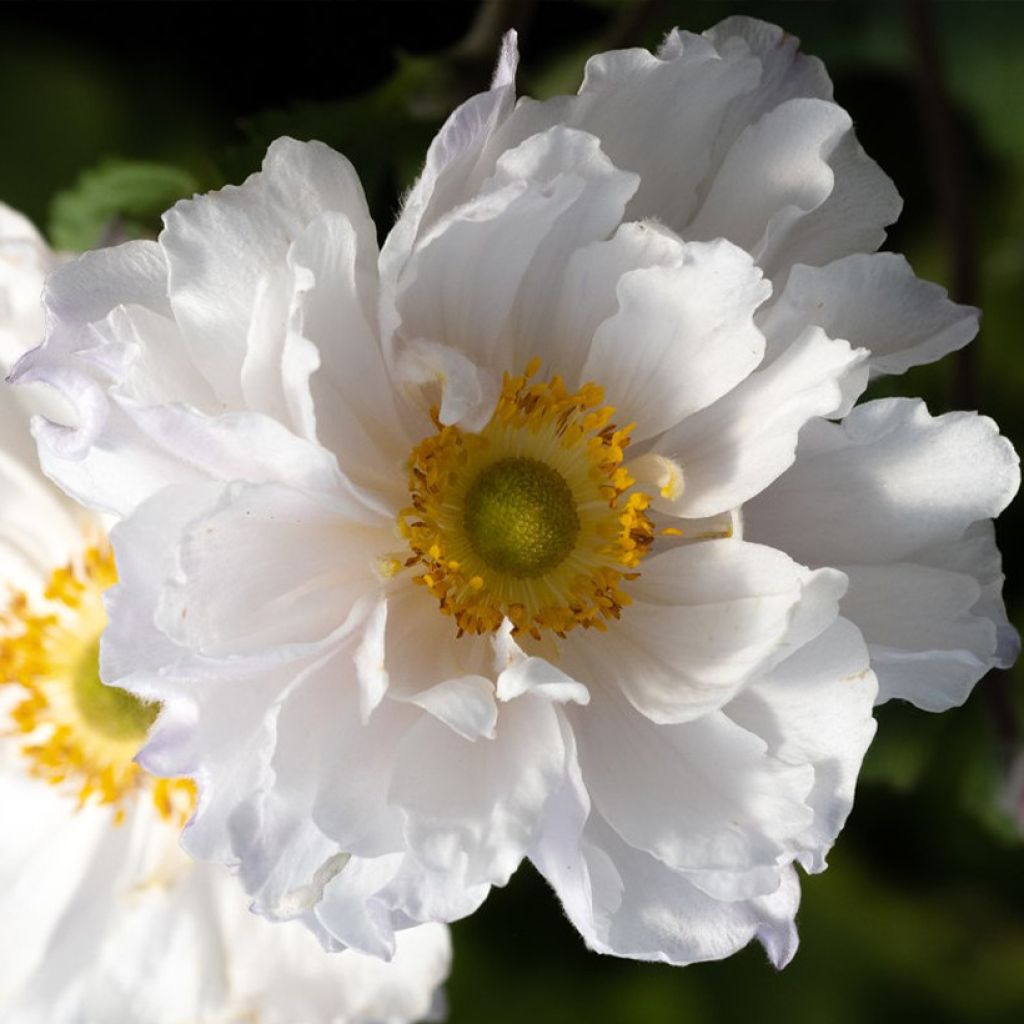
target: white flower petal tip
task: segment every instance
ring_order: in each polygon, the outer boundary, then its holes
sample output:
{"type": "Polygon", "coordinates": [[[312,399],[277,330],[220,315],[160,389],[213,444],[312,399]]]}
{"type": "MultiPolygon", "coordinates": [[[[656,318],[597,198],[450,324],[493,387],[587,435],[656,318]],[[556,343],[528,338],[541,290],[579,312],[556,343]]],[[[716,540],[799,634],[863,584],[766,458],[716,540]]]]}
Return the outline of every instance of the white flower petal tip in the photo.
{"type": "Polygon", "coordinates": [[[518,46],[518,35],[515,29],[510,29],[503,36],[499,55],[493,75],[491,85],[492,91],[510,86],[514,86],[519,59],[518,46]]]}
{"type": "MultiPolygon", "coordinates": [[[[604,953],[681,964],[725,957],[757,938],[778,967],[796,952],[797,866],[819,872],[850,810],[876,701],[901,696],[933,711],[959,703],[988,666],[1009,664],[1019,646],[1001,603],[1001,568],[991,523],[1019,487],[1017,458],[989,421],[967,413],[934,418],[911,400],[854,405],[871,377],[935,359],[969,341],[977,316],[915,278],[901,257],[876,252],[901,205],[892,184],[863,151],[821,65],[776,26],[735,17],[701,35],[671,32],[657,55],[636,48],[593,56],[578,93],[541,102],[515,98],[516,38],[505,36],[490,89],[462,103],[439,132],[380,252],[357,175],[345,159],[320,144],[278,140],[246,183],[176,205],[159,239],[85,255],[52,273],[46,293],[47,337],[17,371],[59,390],[73,414],[36,427],[46,472],[81,501],[124,517],[114,533],[119,575],[102,654],[105,677],[163,708],[140,763],[198,780],[201,794],[184,840],[192,854],[232,865],[260,915],[300,919],[322,944],[397,959],[405,929],[468,915],[529,856],[550,881],[588,945],[604,953]]],[[[22,536],[23,508],[0,539],[23,570],[40,555],[22,536]]]]}

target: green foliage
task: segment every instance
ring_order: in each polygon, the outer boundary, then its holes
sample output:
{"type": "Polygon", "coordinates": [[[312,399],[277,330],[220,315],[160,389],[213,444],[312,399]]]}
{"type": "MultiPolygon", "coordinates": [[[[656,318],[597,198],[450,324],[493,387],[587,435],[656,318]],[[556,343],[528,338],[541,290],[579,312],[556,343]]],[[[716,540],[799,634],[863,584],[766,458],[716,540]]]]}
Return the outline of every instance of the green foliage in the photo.
{"type": "Polygon", "coordinates": [[[200,185],[191,174],[179,168],[151,162],[108,160],[97,167],[83,172],[74,187],[57,194],[51,205],[49,232],[52,243],[57,249],[82,252],[112,239],[136,238],[155,233],[158,227],[160,214],[176,201],[197,191],[200,185]]]}

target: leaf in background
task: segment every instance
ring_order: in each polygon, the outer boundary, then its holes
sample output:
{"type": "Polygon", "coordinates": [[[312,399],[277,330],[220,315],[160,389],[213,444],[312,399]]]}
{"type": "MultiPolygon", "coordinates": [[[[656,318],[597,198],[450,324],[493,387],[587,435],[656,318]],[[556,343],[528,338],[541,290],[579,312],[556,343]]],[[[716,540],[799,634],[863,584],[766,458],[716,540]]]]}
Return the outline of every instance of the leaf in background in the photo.
{"type": "Polygon", "coordinates": [[[83,172],[74,187],[56,194],[51,206],[48,232],[55,249],[71,251],[83,251],[104,243],[115,228],[118,240],[155,233],[159,226],[159,215],[179,199],[197,192],[200,184],[190,173],[177,167],[152,162],[108,160],[97,167],[83,172]]]}

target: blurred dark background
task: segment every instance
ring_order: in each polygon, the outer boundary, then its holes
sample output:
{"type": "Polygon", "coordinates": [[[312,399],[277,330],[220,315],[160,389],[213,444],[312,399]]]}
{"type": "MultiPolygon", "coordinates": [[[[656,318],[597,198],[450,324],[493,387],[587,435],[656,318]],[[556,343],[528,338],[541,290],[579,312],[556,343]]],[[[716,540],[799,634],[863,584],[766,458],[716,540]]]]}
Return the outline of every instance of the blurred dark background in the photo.
{"type": "MultiPolygon", "coordinates": [[[[354,160],[383,235],[435,129],[454,104],[487,82],[499,32],[510,22],[521,30],[521,91],[543,96],[576,89],[586,55],[616,46],[653,45],[673,25],[699,31],[736,12],[779,23],[828,64],[838,101],[853,114],[862,143],[896,181],[906,208],[886,247],[906,252],[917,271],[984,309],[983,333],[968,353],[887,382],[884,393],[924,395],[935,412],[966,406],[994,416],[1020,449],[1024,428],[1024,5],[1012,3],[702,3],[691,0],[493,3],[347,3],[3,4],[0,8],[1,198],[30,215],[59,247],[80,248],[155,228],[157,212],[180,195],[240,179],[257,167],[266,144],[280,133],[328,141],[354,160]]],[[[880,735],[869,755],[855,809],[826,874],[807,880],[801,916],[802,949],[789,969],[777,974],[755,946],[727,962],[681,969],[616,961],[588,953],[535,872],[526,867],[473,918],[454,927],[457,960],[449,989],[453,1024],[579,1021],[611,1024],[785,1020],[793,1023],[1024,1021],[1024,848],[1011,813],[1013,757],[1021,751],[1022,691],[1020,671],[985,679],[964,708],[937,717],[896,705],[880,709],[880,735]]],[[[1000,522],[1012,618],[1022,625],[1021,510],[1013,506],[1000,522]]]]}

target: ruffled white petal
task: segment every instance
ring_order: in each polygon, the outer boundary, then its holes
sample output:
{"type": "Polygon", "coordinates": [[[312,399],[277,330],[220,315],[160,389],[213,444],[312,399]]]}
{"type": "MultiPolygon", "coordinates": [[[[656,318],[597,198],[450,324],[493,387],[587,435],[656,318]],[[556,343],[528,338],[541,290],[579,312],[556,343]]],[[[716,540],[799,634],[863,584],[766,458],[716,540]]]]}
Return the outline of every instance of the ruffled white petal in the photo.
{"type": "Polygon", "coordinates": [[[1003,510],[1020,485],[1017,455],[989,419],[964,412],[931,417],[921,402],[889,399],[857,407],[839,426],[819,420],[805,428],[796,465],[769,489],[744,507],[746,536],[783,548],[811,565],[830,564],[844,569],[851,581],[842,611],[862,629],[872,653],[872,662],[879,679],[879,700],[897,696],[934,711],[962,703],[975,682],[992,666],[1009,664],[1018,646],[998,596],[1001,574],[988,519],[1003,510]]]}
{"type": "Polygon", "coordinates": [[[688,238],[726,237],[747,249],[771,278],[782,274],[796,262],[819,264],[851,251],[873,251],[884,238],[884,227],[897,218],[901,202],[891,182],[863,152],[852,136],[850,116],[835,104],[817,99],[790,99],[741,132],[715,176],[703,205],[685,231],[688,238]]]}
{"type": "Polygon", "coordinates": [[[53,275],[47,287],[48,328],[45,346],[20,361],[12,376],[21,384],[43,379],[72,405],[73,424],[40,421],[36,429],[46,470],[80,500],[123,515],[164,484],[205,479],[320,479],[322,487],[337,473],[333,454],[317,446],[320,430],[328,443],[378,417],[395,429],[375,429],[373,453],[339,444],[338,453],[359,484],[381,491],[384,504],[393,505],[396,491],[377,466],[396,463],[408,446],[393,409],[376,335],[376,241],[358,182],[346,161],[320,144],[280,140],[269,150],[263,170],[240,187],[181,203],[167,215],[167,226],[158,243],[140,242],[82,256],[53,275]],[[215,240],[215,254],[198,257],[207,237],[215,240]]]}
{"type": "MultiPolygon", "coordinates": [[[[778,654],[790,628],[809,574],[781,552],[739,541],[720,540],[681,546],[650,558],[630,591],[633,602],[606,634],[570,635],[565,646],[566,667],[573,676],[589,686],[592,679],[622,692],[640,712],[659,723],[692,721],[724,705],[754,672],[778,654]]],[[[816,594],[809,592],[806,600],[819,600],[816,594]]]]}
{"type": "MultiPolygon", "coordinates": [[[[413,439],[408,433],[386,371],[377,331],[378,282],[373,257],[375,249],[363,235],[364,227],[342,212],[325,212],[311,222],[290,248],[287,261],[300,285],[294,291],[295,333],[286,341],[306,354],[290,374],[288,362],[267,366],[265,376],[272,383],[279,378],[290,389],[286,397],[290,407],[307,402],[316,437],[336,455],[344,472],[358,484],[372,489],[393,507],[403,500],[398,469],[413,439]]],[[[310,437],[309,428],[295,430],[310,437]]]]}
{"type": "Polygon", "coordinates": [[[680,269],[682,262],[683,244],[673,232],[652,221],[623,223],[610,239],[596,242],[577,250],[569,259],[559,286],[557,306],[549,323],[552,345],[558,356],[546,358],[568,382],[584,383],[582,370],[598,327],[619,310],[618,287],[625,274],[638,274],[651,268],[680,269]]]}
{"type": "Polygon", "coordinates": [[[550,805],[543,839],[531,853],[531,859],[556,890],[569,917],[593,950],[628,957],[682,965],[728,956],[758,937],[776,967],[785,966],[796,952],[797,940],[794,920],[799,901],[799,886],[793,869],[782,870],[778,887],[771,895],[723,902],[697,889],[684,873],[675,871],[648,854],[629,846],[599,815],[590,811],[589,801],[577,778],[550,805]]]}
{"type": "Polygon", "coordinates": [[[783,862],[800,834],[810,826],[813,816],[805,801],[813,783],[813,772],[807,765],[791,766],[771,756],[764,741],[716,711],[682,725],[658,725],[643,717],[610,689],[596,696],[585,714],[572,715],[582,772],[595,807],[627,844],[647,852],[674,869],[688,871],[698,886],[705,876],[730,876],[731,882],[719,877],[706,878],[713,890],[751,885],[759,895],[772,890],[778,883],[777,863],[783,862]]]}
{"type": "Polygon", "coordinates": [[[701,184],[712,168],[716,139],[733,101],[754,90],[761,73],[760,60],[735,48],[723,59],[708,39],[680,32],[662,58],[640,49],[613,51],[590,58],[578,96],[538,103],[524,99],[489,145],[492,154],[560,121],[598,136],[615,165],[639,172],[642,183],[627,212],[631,220],[652,216],[679,232],[692,216],[701,184]],[[677,102],[685,94],[687,103],[677,102]]]}
{"type": "Polygon", "coordinates": [[[822,267],[794,266],[782,294],[759,315],[758,322],[767,337],[769,353],[780,352],[793,343],[808,323],[822,327],[830,336],[847,340],[852,346],[869,349],[872,375],[903,372],[915,365],[932,362],[970,342],[978,330],[978,310],[950,302],[943,287],[917,279],[906,260],[895,253],[849,255],[822,267]]]}
{"type": "Polygon", "coordinates": [[[846,567],[851,586],[843,605],[844,614],[857,623],[870,645],[873,663],[884,686],[883,699],[901,698],[931,711],[942,711],[964,703],[974,684],[989,668],[1006,661],[998,654],[996,621],[973,611],[981,600],[981,589],[975,576],[968,572],[952,572],[908,561],[882,565],[846,567]]]}
{"type": "Polygon", "coordinates": [[[269,148],[262,171],[239,187],[229,186],[216,193],[182,201],[165,215],[165,229],[158,240],[167,259],[169,301],[182,332],[184,345],[225,406],[241,405],[240,372],[257,292],[265,272],[281,262],[289,246],[308,223],[329,210],[346,214],[370,251],[375,248],[375,235],[358,177],[347,160],[322,144],[280,139],[269,148]]]}
{"type": "Polygon", "coordinates": [[[366,1024],[423,1020],[438,1005],[439,989],[450,968],[451,949],[447,929],[433,924],[401,933],[390,964],[349,953],[327,954],[299,924],[272,925],[253,915],[235,881],[220,866],[192,864],[177,848],[175,827],[160,819],[145,796],[116,827],[110,809],[91,805],[77,810],[72,799],[22,775],[19,759],[5,758],[0,780],[5,817],[0,859],[3,958],[0,962],[0,1014],[20,1024],[82,1024],[129,1019],[157,1024],[232,1024],[256,1014],[269,1024],[366,1024]]]}
{"type": "Polygon", "coordinates": [[[654,495],[655,507],[682,517],[704,517],[724,512],[757,495],[794,462],[799,432],[810,419],[835,413],[843,401],[844,385],[855,377],[862,387],[866,377],[864,350],[852,350],[846,342],[832,340],[819,328],[809,327],[774,359],[758,369],[716,403],[690,417],[656,440],[654,449],[681,466],[684,486],[675,497],[654,495]]]}
{"type": "Polygon", "coordinates": [[[888,564],[934,543],[958,539],[972,522],[998,515],[1019,487],[1018,458],[991,420],[972,413],[951,413],[933,418],[919,400],[890,399],[860,405],[839,425],[817,420],[806,428],[796,465],[762,495],[744,506],[746,535],[786,551],[809,565],[888,564]]]}
{"type": "Polygon", "coordinates": [[[419,860],[436,871],[453,870],[472,884],[505,884],[535,838],[546,801],[561,785],[565,755],[558,711],[543,697],[526,695],[503,706],[493,738],[466,739],[435,718],[423,717],[413,728],[397,750],[390,800],[404,812],[406,839],[419,860]]]}
{"type": "MultiPolygon", "coordinates": [[[[524,99],[489,139],[484,153],[493,162],[503,150],[559,122],[595,134],[616,166],[640,173],[641,184],[626,213],[631,220],[653,216],[685,238],[724,238],[758,246],[758,255],[768,276],[783,279],[794,262],[821,264],[852,251],[873,252],[884,238],[884,228],[897,217],[901,203],[890,181],[863,152],[852,133],[847,115],[831,102],[831,84],[819,61],[796,53],[797,41],[774,26],[747,18],[730,18],[702,36],[673,31],[657,56],[638,49],[609,52],[590,59],[579,95],[536,104],[524,99]],[[754,204],[761,208],[742,220],[733,214],[754,204]],[[760,240],[747,237],[761,219],[760,240]]],[[[466,184],[471,192],[485,174],[466,184]]]]}
{"type": "Polygon", "coordinates": [[[612,405],[637,421],[632,436],[638,442],[663,432],[727,393],[752,371],[764,354],[764,339],[753,323],[753,313],[771,292],[747,254],[727,242],[681,244],[671,263],[623,274],[616,287],[617,310],[596,329],[581,377],[600,383],[612,405]]]}
{"type": "Polygon", "coordinates": [[[392,319],[393,287],[421,232],[427,229],[438,217],[463,201],[470,192],[467,183],[473,173],[482,150],[491,135],[510,113],[515,102],[515,79],[518,62],[517,35],[513,29],[504,36],[491,86],[488,91],[472,97],[455,110],[442,127],[428,149],[422,173],[405,198],[400,216],[382,248],[380,264],[384,298],[385,337],[394,326],[392,319]]]}
{"type": "Polygon", "coordinates": [[[826,867],[824,857],[843,825],[853,805],[854,791],[861,762],[876,729],[872,713],[878,684],[869,667],[869,654],[858,630],[847,620],[837,620],[814,640],[806,644],[770,672],[753,681],[725,710],[731,719],[766,741],[772,755],[789,764],[814,766],[814,786],[804,800],[814,813],[813,824],[800,836],[800,860],[809,871],[821,871],[826,867]]]}
{"type": "Polygon", "coordinates": [[[593,136],[557,126],[502,154],[491,177],[482,185],[479,193],[441,219],[421,238],[404,268],[398,289],[399,336],[409,342],[421,339],[452,345],[479,365],[500,371],[519,372],[540,349],[536,348],[558,293],[549,286],[575,248],[610,235],[621,220],[624,207],[637,185],[637,176],[615,169],[593,136]]]}
{"type": "Polygon", "coordinates": [[[389,543],[389,525],[366,510],[352,495],[340,490],[329,498],[270,484],[251,486],[239,484],[226,489],[217,505],[185,527],[180,540],[175,576],[165,584],[156,613],[156,627],[181,644],[203,655],[246,654],[284,644],[321,640],[341,626],[374,591],[374,553],[389,543]]]}

